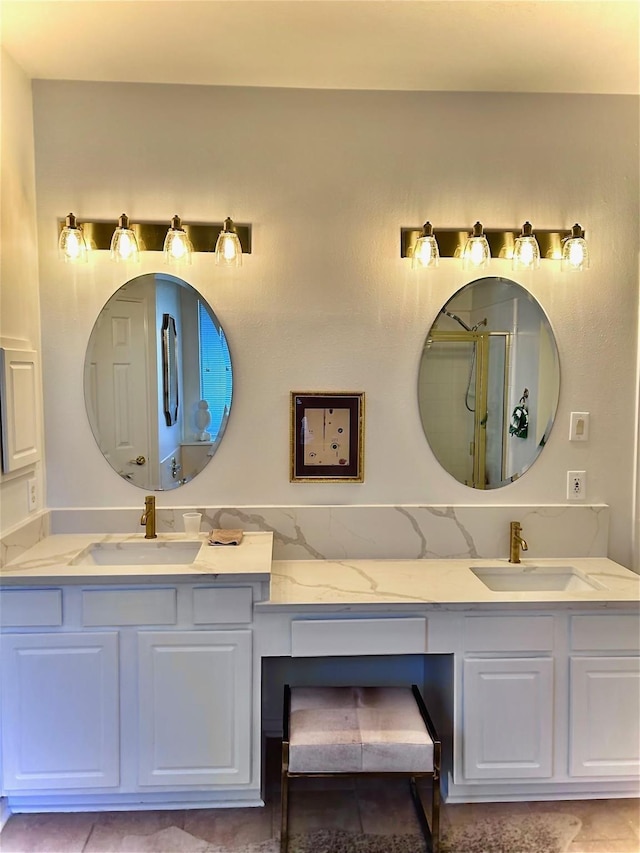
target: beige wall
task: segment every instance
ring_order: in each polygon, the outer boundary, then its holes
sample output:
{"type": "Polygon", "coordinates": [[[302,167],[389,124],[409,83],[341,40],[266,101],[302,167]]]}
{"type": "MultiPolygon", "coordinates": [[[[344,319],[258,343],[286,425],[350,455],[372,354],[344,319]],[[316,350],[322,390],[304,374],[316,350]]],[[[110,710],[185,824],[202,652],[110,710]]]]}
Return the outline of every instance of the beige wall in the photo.
{"type": "MultiPolygon", "coordinates": [[[[116,288],[132,275],[163,269],[159,256],[146,256],[135,270],[112,265],[104,252],[79,270],[60,264],[55,252],[56,220],[72,210],[81,218],[115,218],[125,210],[133,219],[168,220],[177,212],[187,221],[221,221],[226,215],[253,224],[254,252],[239,271],[219,271],[210,256],[197,258],[185,277],[206,296],[227,332],[235,370],[236,393],[228,430],[217,456],[201,475],[179,491],[158,495],[159,505],[504,504],[564,504],[567,469],[587,469],[590,501],[612,505],[610,555],[630,566],[633,523],[638,275],[638,99],[622,97],[307,91],[38,82],[34,91],[49,506],[138,506],[143,495],[114,474],[98,453],[85,416],[82,389],[82,358],[95,316],[116,288]],[[579,223],[588,229],[593,259],[589,274],[569,277],[547,268],[519,279],[547,310],[557,338],[563,372],[558,420],[542,457],[520,481],[490,495],[473,491],[452,480],[436,463],[420,427],[416,395],[418,363],[425,334],[441,304],[468,279],[455,261],[444,262],[435,274],[415,276],[399,254],[399,229],[428,219],[441,226],[471,225],[479,217],[487,226],[518,225],[528,218],[540,229],[579,223]],[[289,394],[290,390],[364,390],[367,396],[366,479],[363,485],[305,485],[288,483],[289,394]],[[591,411],[591,439],[585,446],[568,443],[569,412],[591,411]]],[[[492,261],[491,273],[513,277],[507,261],[492,261]]]]}
{"type": "MultiPolygon", "coordinates": [[[[40,312],[35,194],[34,147],[31,82],[4,49],[0,48],[1,101],[2,105],[0,155],[0,232],[1,240],[0,263],[0,337],[4,347],[40,349],[40,312]]],[[[43,506],[43,465],[39,462],[36,467],[11,475],[0,475],[0,497],[1,503],[0,530],[5,531],[30,517],[27,506],[27,479],[35,476],[38,483],[38,506],[43,506]]]]}

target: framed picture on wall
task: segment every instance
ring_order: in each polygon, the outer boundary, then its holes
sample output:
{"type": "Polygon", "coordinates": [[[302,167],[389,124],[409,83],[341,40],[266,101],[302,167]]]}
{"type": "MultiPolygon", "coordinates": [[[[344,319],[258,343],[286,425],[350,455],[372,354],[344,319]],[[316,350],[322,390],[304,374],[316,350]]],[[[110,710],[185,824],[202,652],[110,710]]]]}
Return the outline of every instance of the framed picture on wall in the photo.
{"type": "Polygon", "coordinates": [[[360,483],[364,481],[364,393],[330,392],[291,392],[290,482],[355,482],[360,483]]]}

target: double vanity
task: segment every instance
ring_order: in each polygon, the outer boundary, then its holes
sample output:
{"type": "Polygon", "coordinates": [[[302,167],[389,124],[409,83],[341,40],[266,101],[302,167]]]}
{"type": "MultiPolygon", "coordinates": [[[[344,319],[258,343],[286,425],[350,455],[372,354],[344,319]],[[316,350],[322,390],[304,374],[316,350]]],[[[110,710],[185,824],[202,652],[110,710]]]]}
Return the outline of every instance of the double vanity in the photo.
{"type": "Polygon", "coordinates": [[[444,790],[450,802],[624,796],[638,796],[640,741],[640,577],[604,557],[547,560],[455,559],[272,560],[273,533],[246,532],[239,546],[210,546],[205,535],[190,539],[183,534],[161,533],[158,537],[75,534],[49,535],[5,567],[0,574],[3,671],[2,728],[3,794],[13,810],[203,807],[261,805],[264,736],[279,734],[283,683],[419,683],[423,689],[445,744],[444,790]]]}

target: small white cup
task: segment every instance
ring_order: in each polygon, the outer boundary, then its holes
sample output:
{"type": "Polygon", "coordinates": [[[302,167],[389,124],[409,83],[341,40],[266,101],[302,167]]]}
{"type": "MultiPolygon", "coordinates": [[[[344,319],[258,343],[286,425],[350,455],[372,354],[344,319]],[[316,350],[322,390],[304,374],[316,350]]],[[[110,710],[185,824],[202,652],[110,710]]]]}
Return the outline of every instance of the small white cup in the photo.
{"type": "Polygon", "coordinates": [[[188,512],[183,514],[184,528],[186,536],[199,536],[202,514],[197,512],[188,512]]]}

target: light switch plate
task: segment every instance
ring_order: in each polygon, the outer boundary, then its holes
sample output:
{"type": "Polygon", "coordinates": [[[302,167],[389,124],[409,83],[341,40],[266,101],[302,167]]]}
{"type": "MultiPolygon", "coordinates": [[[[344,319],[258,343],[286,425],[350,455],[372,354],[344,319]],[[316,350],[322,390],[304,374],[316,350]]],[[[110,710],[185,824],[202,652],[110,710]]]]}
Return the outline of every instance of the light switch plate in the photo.
{"type": "Polygon", "coordinates": [[[589,436],[589,422],[590,416],[588,412],[572,412],[570,418],[570,430],[569,441],[587,441],[589,436]]]}

